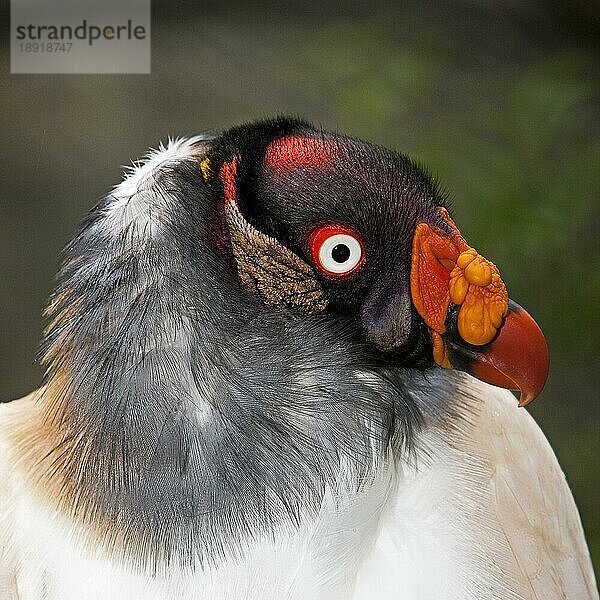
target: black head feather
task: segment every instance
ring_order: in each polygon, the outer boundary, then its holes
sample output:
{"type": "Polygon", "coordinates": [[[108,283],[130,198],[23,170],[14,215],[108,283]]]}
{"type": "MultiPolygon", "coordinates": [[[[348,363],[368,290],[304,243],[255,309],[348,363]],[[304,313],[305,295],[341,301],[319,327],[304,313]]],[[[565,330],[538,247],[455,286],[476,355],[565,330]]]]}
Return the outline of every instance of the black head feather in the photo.
{"type": "Polygon", "coordinates": [[[361,236],[366,246],[366,260],[360,271],[347,278],[335,278],[316,272],[330,302],[329,311],[353,315],[361,323],[365,336],[373,343],[375,352],[383,350],[396,365],[427,366],[431,364],[431,340],[426,327],[414,308],[410,296],[410,271],[413,234],[418,221],[423,221],[449,232],[448,223],[440,216],[439,207],[444,205],[444,196],[433,180],[408,157],[384,148],[352,138],[316,129],[304,121],[281,118],[232,129],[215,140],[208,154],[211,174],[209,180],[219,194],[224,195],[221,166],[235,160],[235,189],[238,203],[246,219],[260,231],[276,239],[314,267],[309,245],[310,232],[325,224],[348,225],[361,236]]]}

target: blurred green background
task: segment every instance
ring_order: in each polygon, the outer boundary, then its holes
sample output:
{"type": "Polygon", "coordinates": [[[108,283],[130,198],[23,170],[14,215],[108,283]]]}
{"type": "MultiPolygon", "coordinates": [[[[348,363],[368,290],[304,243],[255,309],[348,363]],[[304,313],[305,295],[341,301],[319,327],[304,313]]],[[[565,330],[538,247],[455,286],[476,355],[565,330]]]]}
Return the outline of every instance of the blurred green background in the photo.
{"type": "MultiPolygon", "coordinates": [[[[600,564],[600,380],[599,321],[600,277],[600,176],[599,75],[600,7],[599,3],[519,0],[447,2],[309,2],[153,2],[152,75],[9,75],[8,35],[2,40],[0,79],[2,136],[0,146],[0,399],[8,400],[27,393],[40,382],[41,368],[32,362],[42,327],[41,313],[60,261],[60,251],[95,200],[121,177],[121,167],[167,137],[216,128],[280,112],[300,114],[317,123],[401,150],[425,163],[451,193],[456,219],[467,241],[499,265],[511,296],[536,316],[547,337],[552,359],[549,383],[541,396],[530,408],[556,450],[579,506],[596,567],[600,564]]],[[[9,23],[8,2],[1,4],[3,23],[9,23]]]]}

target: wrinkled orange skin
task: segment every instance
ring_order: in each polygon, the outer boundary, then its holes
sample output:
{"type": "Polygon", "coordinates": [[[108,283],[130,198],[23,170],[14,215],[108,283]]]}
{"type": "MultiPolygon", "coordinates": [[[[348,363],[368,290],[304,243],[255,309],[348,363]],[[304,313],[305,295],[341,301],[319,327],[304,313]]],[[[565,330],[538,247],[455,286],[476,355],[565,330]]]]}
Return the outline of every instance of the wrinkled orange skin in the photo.
{"type": "Polygon", "coordinates": [[[451,367],[441,335],[445,332],[445,321],[450,302],[460,306],[458,317],[458,331],[463,340],[474,345],[485,345],[494,338],[508,311],[508,294],[496,266],[468,245],[445,209],[440,208],[440,212],[454,230],[450,235],[423,222],[417,225],[413,240],[411,275],[411,292],[414,305],[421,316],[432,331],[432,339],[434,346],[434,360],[443,367],[451,367]]]}

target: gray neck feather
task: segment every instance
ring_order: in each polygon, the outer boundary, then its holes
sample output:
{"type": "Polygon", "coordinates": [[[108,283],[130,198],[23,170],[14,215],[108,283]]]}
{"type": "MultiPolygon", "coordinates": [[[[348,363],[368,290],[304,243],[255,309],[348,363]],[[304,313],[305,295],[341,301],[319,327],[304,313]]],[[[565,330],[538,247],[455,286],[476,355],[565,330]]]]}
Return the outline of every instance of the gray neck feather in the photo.
{"type": "Polygon", "coordinates": [[[65,473],[78,491],[72,509],[75,518],[106,523],[106,545],[110,548],[114,531],[129,531],[122,553],[138,565],[209,562],[243,551],[247,539],[268,533],[282,523],[297,523],[316,514],[326,488],[334,486],[342,468],[350,469],[356,489],[366,484],[390,451],[400,453],[410,445],[416,426],[442,403],[426,391],[416,396],[406,392],[406,378],[419,377],[424,390],[430,390],[425,377],[371,363],[351,323],[325,314],[301,318],[265,305],[240,289],[239,282],[214,247],[214,201],[197,174],[196,161],[186,160],[160,168],[125,195],[123,185],[97,205],[70,246],[50,314],[54,321],[48,329],[45,347],[49,381],[66,375],[66,384],[55,406],[63,430],[76,447],[65,473]]]}

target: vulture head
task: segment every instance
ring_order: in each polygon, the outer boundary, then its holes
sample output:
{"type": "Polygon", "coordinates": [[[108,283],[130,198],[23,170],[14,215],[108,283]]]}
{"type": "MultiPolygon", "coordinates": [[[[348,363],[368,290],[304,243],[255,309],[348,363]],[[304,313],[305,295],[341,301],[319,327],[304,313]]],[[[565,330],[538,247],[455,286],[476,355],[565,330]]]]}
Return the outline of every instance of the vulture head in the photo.
{"type": "Polygon", "coordinates": [[[540,393],[548,372],[547,346],[539,327],[523,308],[510,300],[497,267],[466,243],[445,207],[445,198],[434,181],[406,156],[353,138],[318,131],[304,122],[282,119],[232,129],[217,139],[199,165],[204,180],[217,198],[218,223],[215,243],[238,276],[243,289],[274,309],[306,316],[320,314],[346,318],[355,324],[359,339],[384,361],[392,365],[425,368],[435,365],[463,370],[486,382],[521,392],[520,405],[525,405],[540,393]]]}
{"type": "Polygon", "coordinates": [[[140,561],[211,559],[242,548],[245,541],[281,526],[294,526],[319,509],[326,491],[344,485],[360,489],[385,458],[414,446],[429,419],[459,419],[461,398],[475,393],[463,371],[494,385],[520,391],[523,405],[539,394],[547,377],[548,359],[544,337],[531,317],[509,298],[497,267],[467,244],[445,207],[444,196],[429,176],[406,156],[356,139],[319,130],[302,121],[280,117],[171,143],[140,164],[94,208],[67,249],[59,284],[47,311],[49,322],[41,357],[46,365],[44,444],[50,449],[35,467],[60,504],[112,549],[140,561]]]}

